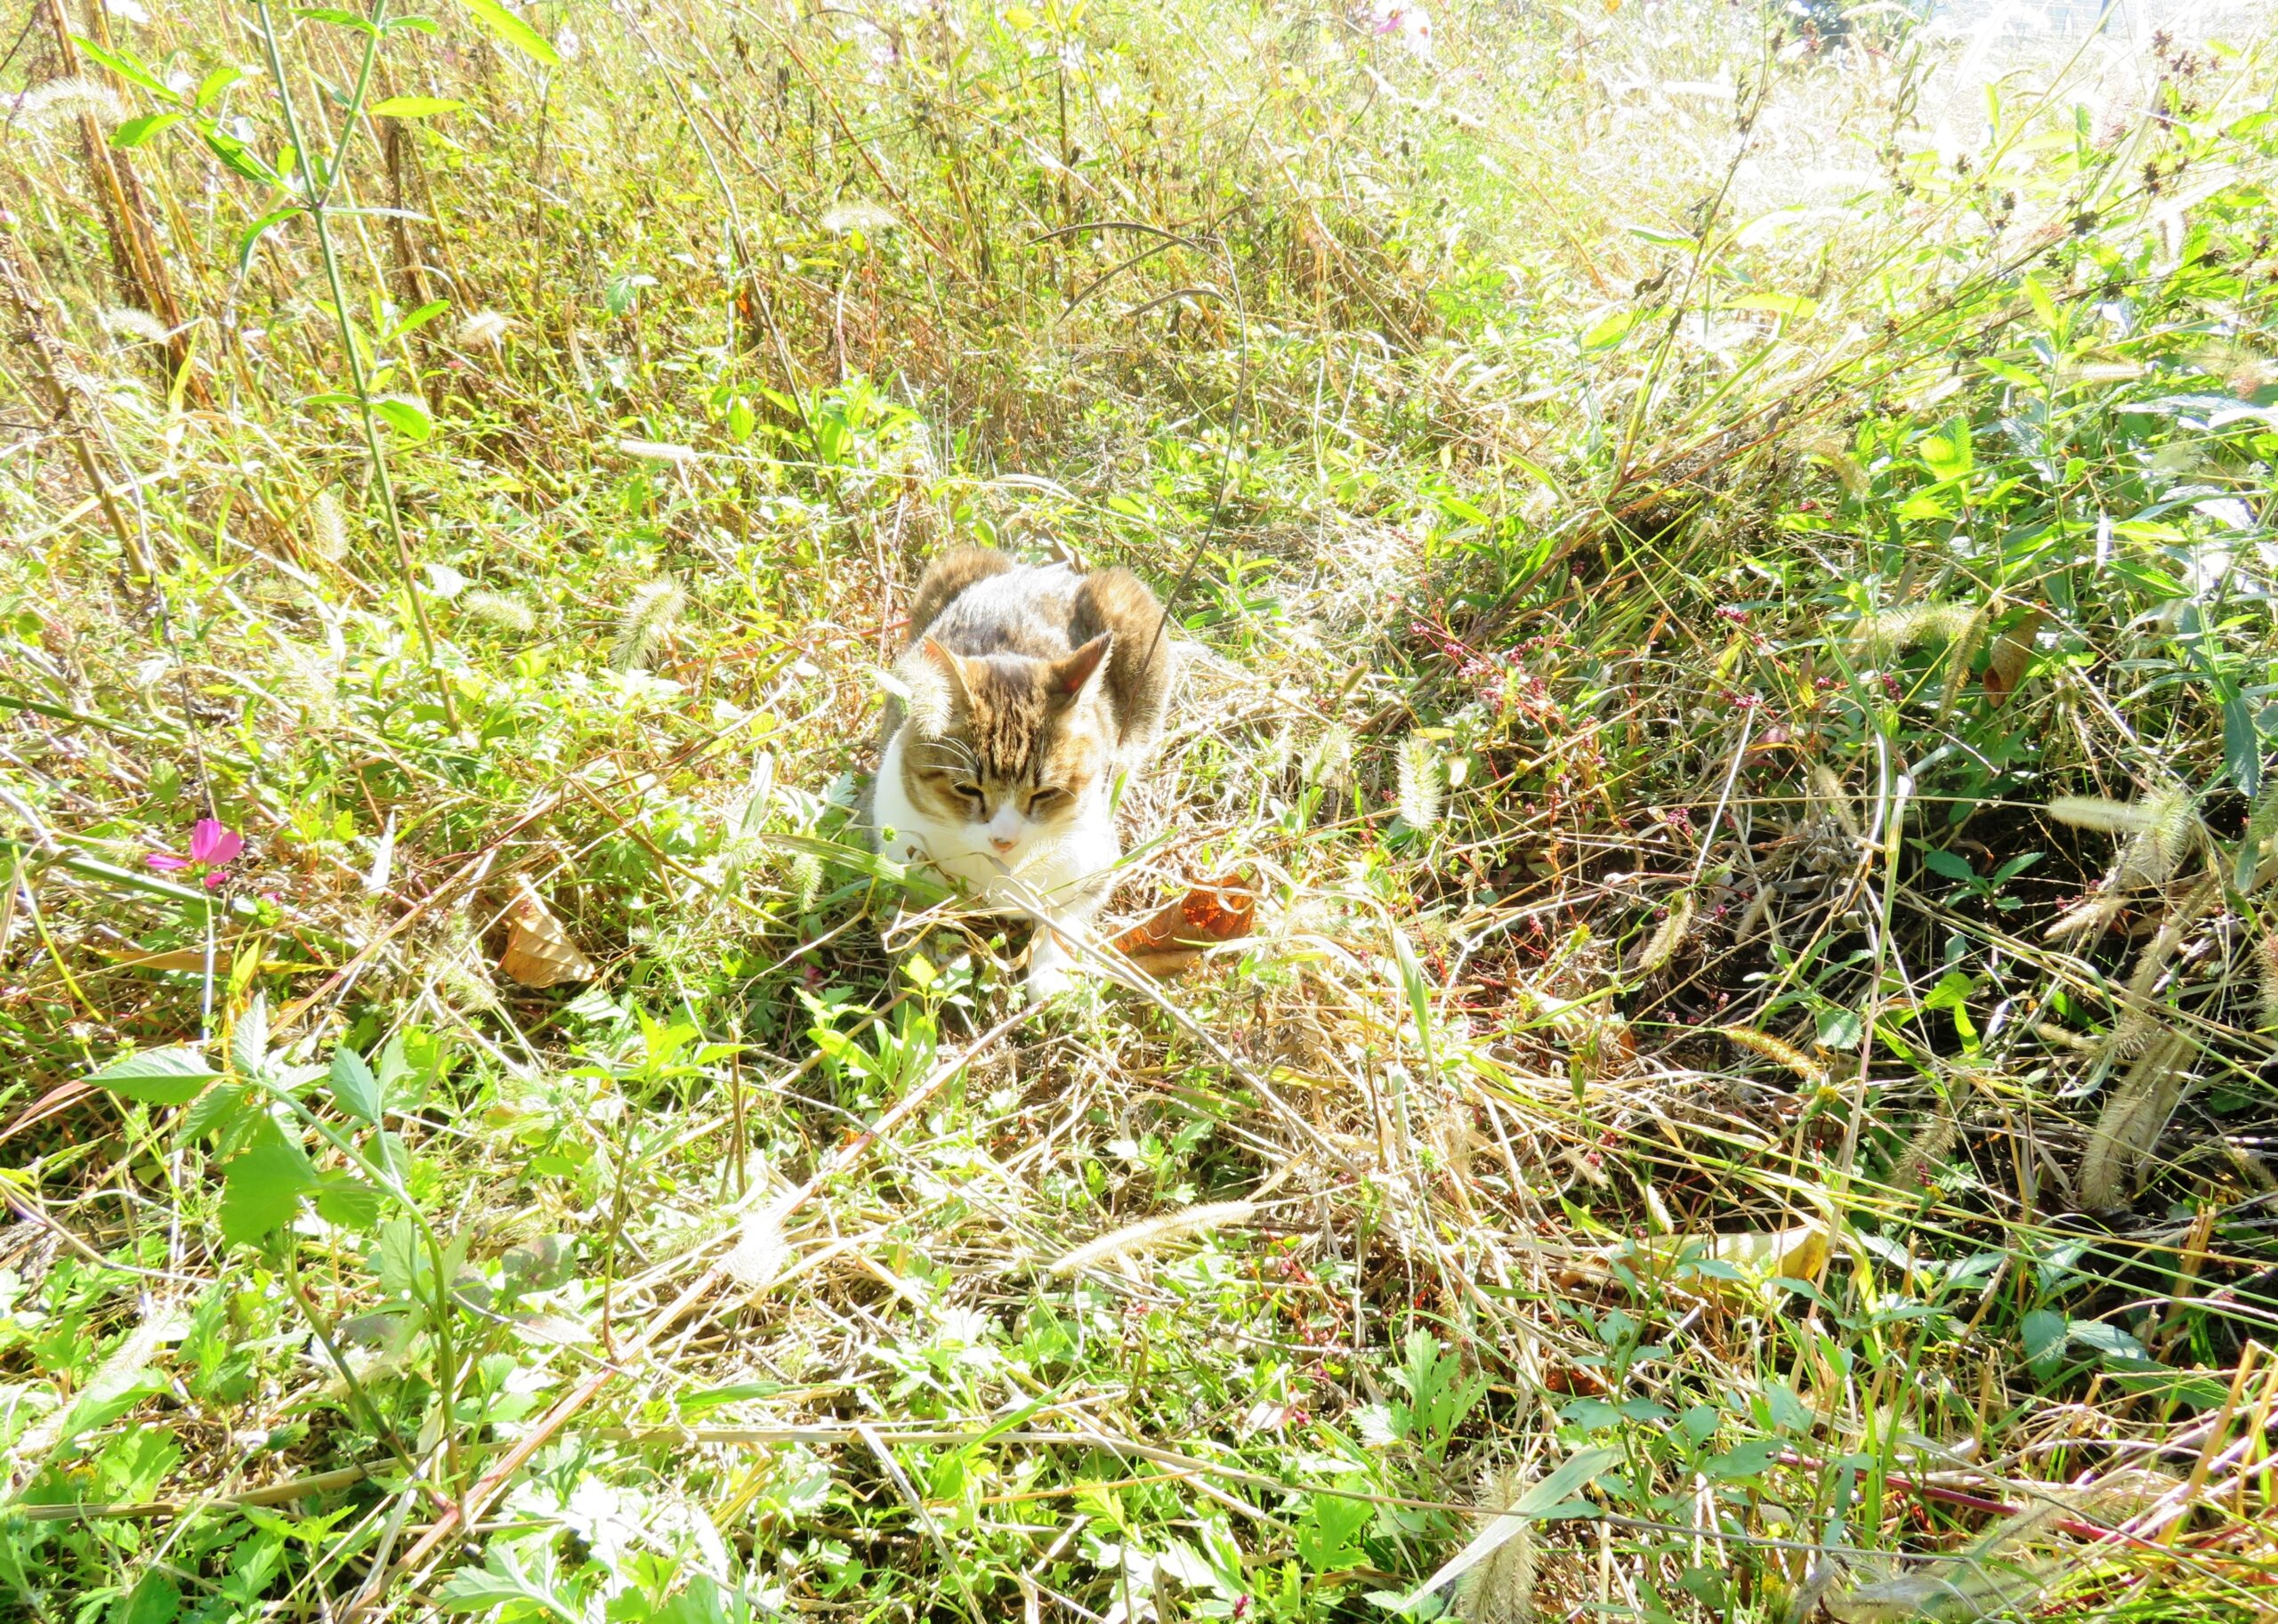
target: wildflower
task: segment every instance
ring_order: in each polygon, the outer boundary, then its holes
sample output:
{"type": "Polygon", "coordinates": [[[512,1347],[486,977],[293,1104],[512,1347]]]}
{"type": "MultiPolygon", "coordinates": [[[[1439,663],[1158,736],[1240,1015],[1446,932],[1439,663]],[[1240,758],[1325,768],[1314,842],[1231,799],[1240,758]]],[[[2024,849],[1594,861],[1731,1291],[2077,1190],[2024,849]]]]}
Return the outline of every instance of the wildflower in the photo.
{"type": "Polygon", "coordinates": [[[198,869],[203,872],[203,884],[209,889],[219,885],[225,877],[223,871],[243,852],[244,838],[214,819],[199,819],[194,826],[188,856],[158,851],[146,855],[148,866],[164,871],[198,869]]]}
{"type": "Polygon", "coordinates": [[[1373,0],[1367,16],[1367,25],[1375,35],[1397,38],[1415,55],[1428,61],[1432,54],[1432,24],[1427,12],[1411,0],[1373,0]]]}

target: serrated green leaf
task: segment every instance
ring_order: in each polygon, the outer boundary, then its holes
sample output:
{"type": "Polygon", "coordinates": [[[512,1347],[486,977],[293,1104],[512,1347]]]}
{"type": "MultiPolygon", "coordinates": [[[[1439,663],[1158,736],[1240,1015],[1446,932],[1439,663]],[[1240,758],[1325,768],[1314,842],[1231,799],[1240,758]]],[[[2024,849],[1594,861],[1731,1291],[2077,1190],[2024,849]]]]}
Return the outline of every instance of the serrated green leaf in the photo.
{"type": "Polygon", "coordinates": [[[464,4],[493,35],[547,67],[559,67],[561,60],[553,44],[498,0],[462,0],[464,4]]]}
{"type": "Polygon", "coordinates": [[[2061,1353],[2067,1337],[2066,1321],[2063,1315],[2046,1309],[2036,1309],[2027,1313],[2021,1322],[2020,1334],[2027,1361],[2038,1369],[2051,1366],[2061,1353]]]}
{"type": "Polygon", "coordinates": [[[209,1088],[198,1098],[182,1119],[179,1131],[183,1137],[194,1141],[222,1129],[231,1121],[243,1103],[246,1091],[244,1085],[230,1083],[209,1088]]]}
{"type": "Polygon", "coordinates": [[[224,1194],[219,1220],[224,1238],[234,1244],[255,1242],[283,1227],[294,1216],[302,1197],[319,1183],[309,1159],[297,1144],[278,1142],[257,1146],[236,1158],[223,1168],[224,1194]]]}
{"type": "Polygon", "coordinates": [[[202,1053],[185,1046],[140,1053],[117,1060],[90,1076],[87,1081],[126,1098],[156,1104],[181,1104],[196,1098],[220,1072],[202,1053]]]}
{"type": "Polygon", "coordinates": [[[343,1113],[373,1127],[378,1124],[384,1108],[384,1095],[379,1081],[363,1058],[344,1045],[334,1054],[328,1075],[332,1097],[343,1113]]]}
{"type": "Polygon", "coordinates": [[[312,1193],[318,1214],[327,1223],[342,1228],[368,1231],[377,1224],[384,1207],[384,1193],[375,1185],[344,1174],[325,1175],[312,1193]]]}
{"type": "Polygon", "coordinates": [[[248,1077],[264,1073],[267,1067],[270,1028],[265,994],[257,994],[233,1026],[229,1046],[231,1064],[238,1075],[248,1077]]]}

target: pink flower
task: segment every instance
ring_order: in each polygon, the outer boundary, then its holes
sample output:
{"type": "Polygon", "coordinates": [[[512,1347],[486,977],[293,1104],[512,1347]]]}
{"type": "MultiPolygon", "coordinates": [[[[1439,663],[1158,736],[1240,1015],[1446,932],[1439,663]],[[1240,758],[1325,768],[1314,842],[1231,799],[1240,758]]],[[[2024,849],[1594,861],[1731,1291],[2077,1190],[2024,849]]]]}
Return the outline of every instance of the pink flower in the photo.
{"type": "Polygon", "coordinates": [[[147,854],[146,862],[153,869],[168,871],[193,869],[204,870],[203,883],[208,889],[219,885],[224,877],[222,871],[241,853],[245,844],[241,836],[229,829],[217,820],[199,819],[194,826],[188,857],[161,851],[147,854]]]}

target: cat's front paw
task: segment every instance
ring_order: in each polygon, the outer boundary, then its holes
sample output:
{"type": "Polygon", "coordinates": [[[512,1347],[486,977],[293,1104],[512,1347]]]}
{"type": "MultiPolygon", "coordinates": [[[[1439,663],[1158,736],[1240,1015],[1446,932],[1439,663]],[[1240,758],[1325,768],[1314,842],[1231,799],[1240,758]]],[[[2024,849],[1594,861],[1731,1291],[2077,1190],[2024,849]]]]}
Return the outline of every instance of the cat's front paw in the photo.
{"type": "Polygon", "coordinates": [[[1071,958],[1048,930],[1039,925],[1030,953],[1030,966],[1025,984],[1025,998],[1030,1006],[1041,1006],[1068,991],[1074,983],[1074,966],[1071,958]]]}

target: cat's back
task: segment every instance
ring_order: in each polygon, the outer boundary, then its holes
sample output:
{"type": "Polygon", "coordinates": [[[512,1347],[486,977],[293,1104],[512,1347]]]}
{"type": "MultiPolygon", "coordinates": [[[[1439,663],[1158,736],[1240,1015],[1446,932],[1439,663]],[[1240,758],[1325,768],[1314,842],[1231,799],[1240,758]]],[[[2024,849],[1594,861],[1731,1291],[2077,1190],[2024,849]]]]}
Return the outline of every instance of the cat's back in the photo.
{"type": "Polygon", "coordinates": [[[912,626],[957,653],[973,658],[1006,652],[1036,658],[1059,658],[1075,648],[1071,632],[1082,578],[1062,563],[1046,565],[1012,564],[966,582],[937,610],[927,625],[912,626]]]}

